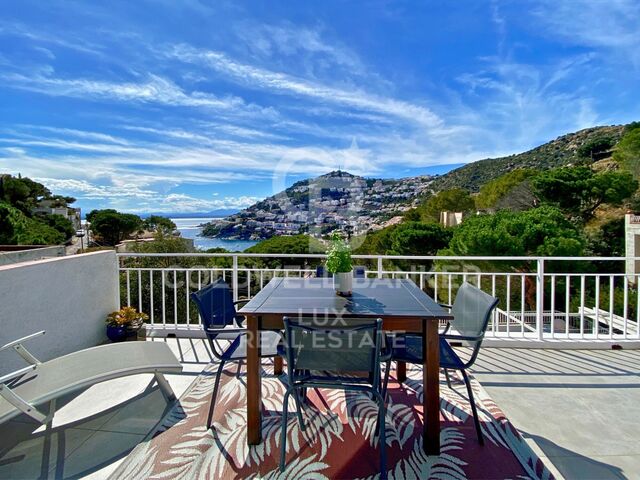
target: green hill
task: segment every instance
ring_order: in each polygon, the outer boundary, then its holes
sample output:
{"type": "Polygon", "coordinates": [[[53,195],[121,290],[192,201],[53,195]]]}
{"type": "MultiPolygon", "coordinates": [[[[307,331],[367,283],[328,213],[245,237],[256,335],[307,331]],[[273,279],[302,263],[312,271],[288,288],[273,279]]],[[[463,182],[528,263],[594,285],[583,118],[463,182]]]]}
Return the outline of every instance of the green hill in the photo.
{"type": "Polygon", "coordinates": [[[453,188],[462,188],[475,192],[479,191],[481,186],[509,171],[519,168],[528,168],[540,170],[544,170],[591,160],[601,160],[611,156],[611,148],[606,148],[591,155],[586,152],[584,147],[598,143],[603,138],[610,140],[612,145],[617,144],[624,133],[624,125],[604,126],[590,128],[561,136],[554,140],[526,152],[505,157],[486,159],[477,161],[456,169],[438,178],[432,183],[431,188],[435,191],[445,190],[453,188]]]}

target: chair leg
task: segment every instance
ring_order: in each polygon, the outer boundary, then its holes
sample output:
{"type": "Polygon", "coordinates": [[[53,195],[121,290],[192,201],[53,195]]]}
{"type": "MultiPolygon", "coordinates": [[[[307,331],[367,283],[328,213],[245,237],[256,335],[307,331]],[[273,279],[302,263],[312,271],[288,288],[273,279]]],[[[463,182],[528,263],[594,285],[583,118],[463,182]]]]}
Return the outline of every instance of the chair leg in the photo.
{"type": "Polygon", "coordinates": [[[378,395],[379,409],[378,418],[379,430],[379,434],[380,462],[380,469],[381,473],[380,476],[381,480],[386,480],[387,476],[386,455],[386,413],[385,400],[383,395],[378,395]]]}
{"type": "Polygon", "coordinates": [[[448,369],[444,368],[445,378],[446,378],[447,386],[451,389],[453,388],[451,384],[449,373],[448,369]]]}
{"type": "Polygon", "coordinates": [[[292,390],[288,389],[284,396],[283,403],[282,423],[281,430],[281,447],[279,467],[281,472],[284,472],[285,468],[286,446],[286,435],[288,419],[288,402],[291,391],[292,390]]]}
{"type": "Polygon", "coordinates": [[[293,389],[294,393],[294,397],[296,405],[298,421],[301,429],[303,432],[306,429],[302,413],[300,394],[299,395],[298,389],[295,388],[293,389]]]}
{"type": "Polygon", "coordinates": [[[390,375],[391,365],[391,360],[390,360],[386,362],[386,364],[385,373],[383,382],[382,395],[384,401],[386,402],[387,400],[387,392],[389,379],[390,375]]]}
{"type": "Polygon", "coordinates": [[[217,371],[216,376],[214,387],[212,395],[207,424],[209,428],[210,427],[217,397],[221,374],[225,364],[225,361],[221,361],[221,362],[217,371]]]}
{"type": "Polygon", "coordinates": [[[221,361],[217,372],[216,377],[214,388],[212,396],[212,403],[216,404],[215,403],[217,396],[222,372],[225,364],[225,361],[221,361]]]}
{"type": "Polygon", "coordinates": [[[469,400],[472,410],[478,440],[481,445],[484,445],[484,441],[479,420],[474,398],[470,382],[465,370],[461,370],[462,375],[467,389],[469,400]]]}
{"type": "Polygon", "coordinates": [[[236,378],[240,378],[241,370],[243,364],[243,360],[242,359],[238,361],[238,364],[236,374],[236,378]]]}

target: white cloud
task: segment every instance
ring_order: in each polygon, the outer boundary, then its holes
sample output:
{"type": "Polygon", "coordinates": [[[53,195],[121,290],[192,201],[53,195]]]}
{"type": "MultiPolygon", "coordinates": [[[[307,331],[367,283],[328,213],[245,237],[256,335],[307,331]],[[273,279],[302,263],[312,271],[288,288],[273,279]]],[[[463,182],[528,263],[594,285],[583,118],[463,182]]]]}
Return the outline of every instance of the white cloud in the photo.
{"type": "Polygon", "coordinates": [[[114,185],[103,185],[89,182],[84,180],[37,177],[33,179],[42,183],[54,192],[71,195],[80,200],[109,200],[108,204],[120,205],[124,206],[123,210],[133,210],[139,213],[153,212],[178,213],[192,213],[223,209],[228,210],[239,210],[247,207],[262,199],[261,197],[251,196],[227,196],[223,198],[208,199],[198,198],[183,193],[173,193],[165,195],[151,189],[142,189],[135,185],[128,184],[114,185]]]}
{"type": "Polygon", "coordinates": [[[12,87],[52,96],[63,96],[99,100],[109,99],[124,102],[134,101],[144,103],[154,103],[173,106],[204,107],[218,109],[232,109],[245,107],[243,100],[234,96],[220,98],[212,94],[195,91],[188,93],[171,81],[156,75],[150,74],[145,82],[124,82],[120,83],[86,79],[66,79],[40,75],[30,76],[14,73],[8,73],[0,76],[4,80],[12,87]]]}
{"type": "Polygon", "coordinates": [[[238,83],[248,87],[266,90],[270,92],[310,98],[320,101],[392,116],[428,128],[438,128],[443,124],[442,120],[428,108],[403,101],[368,93],[358,89],[347,90],[312,82],[285,74],[234,61],[221,52],[208,50],[200,50],[184,44],[175,46],[162,53],[169,57],[180,60],[184,62],[206,66],[222,74],[231,78],[238,83]]]}
{"type": "MultiPolygon", "coordinates": [[[[640,3],[635,0],[575,0],[560,2],[553,0],[541,0],[533,11],[538,23],[543,26],[545,32],[571,45],[576,45],[599,49],[607,49],[609,54],[615,54],[623,62],[632,61],[636,67],[640,66],[640,3]]],[[[603,56],[603,60],[607,60],[607,56],[603,56]]]]}

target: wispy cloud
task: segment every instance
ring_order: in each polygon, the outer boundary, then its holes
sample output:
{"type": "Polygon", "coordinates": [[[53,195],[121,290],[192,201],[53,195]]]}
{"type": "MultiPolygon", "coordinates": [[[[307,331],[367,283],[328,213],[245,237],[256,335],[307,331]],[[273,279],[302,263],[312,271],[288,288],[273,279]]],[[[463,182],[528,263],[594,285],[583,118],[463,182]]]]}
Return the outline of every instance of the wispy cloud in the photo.
{"type": "Polygon", "coordinates": [[[559,2],[551,0],[541,0],[533,11],[539,23],[543,25],[547,33],[571,45],[576,45],[599,49],[606,49],[609,54],[614,54],[626,60],[632,60],[636,67],[640,66],[640,4],[635,0],[575,0],[564,2],[559,2]]]}
{"type": "Polygon", "coordinates": [[[269,91],[273,93],[290,95],[315,99],[322,102],[370,111],[398,118],[430,128],[439,128],[443,122],[438,116],[426,107],[388,97],[372,94],[356,88],[349,90],[313,82],[281,73],[238,62],[230,58],[224,53],[217,51],[196,49],[188,45],[183,44],[169,48],[163,53],[168,57],[184,62],[206,66],[244,86],[269,91]]]}
{"type": "Polygon", "coordinates": [[[218,109],[236,109],[246,106],[241,98],[234,96],[220,98],[213,94],[196,91],[186,92],[172,81],[153,74],[149,74],[147,80],[140,82],[109,82],[100,80],[82,79],[67,79],[37,75],[30,76],[14,73],[0,75],[0,77],[12,87],[53,96],[63,96],[99,100],[114,100],[125,102],[155,103],[172,106],[203,107],[218,109]]]}

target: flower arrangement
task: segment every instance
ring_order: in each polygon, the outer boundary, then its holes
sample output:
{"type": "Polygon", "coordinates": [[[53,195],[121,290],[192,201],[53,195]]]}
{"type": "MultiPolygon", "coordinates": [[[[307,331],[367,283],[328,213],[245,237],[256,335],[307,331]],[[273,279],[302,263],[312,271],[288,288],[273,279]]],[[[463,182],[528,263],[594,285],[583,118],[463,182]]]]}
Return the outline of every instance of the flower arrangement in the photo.
{"type": "Polygon", "coordinates": [[[133,307],[124,307],[118,311],[113,312],[108,315],[106,321],[107,326],[114,327],[121,327],[136,328],[141,326],[143,322],[149,319],[147,314],[139,312],[133,307]]]}
{"type": "Polygon", "coordinates": [[[344,240],[338,232],[334,231],[331,236],[331,245],[327,252],[326,267],[328,272],[335,274],[338,273],[347,273],[352,271],[353,265],[350,246],[344,240]]]}

